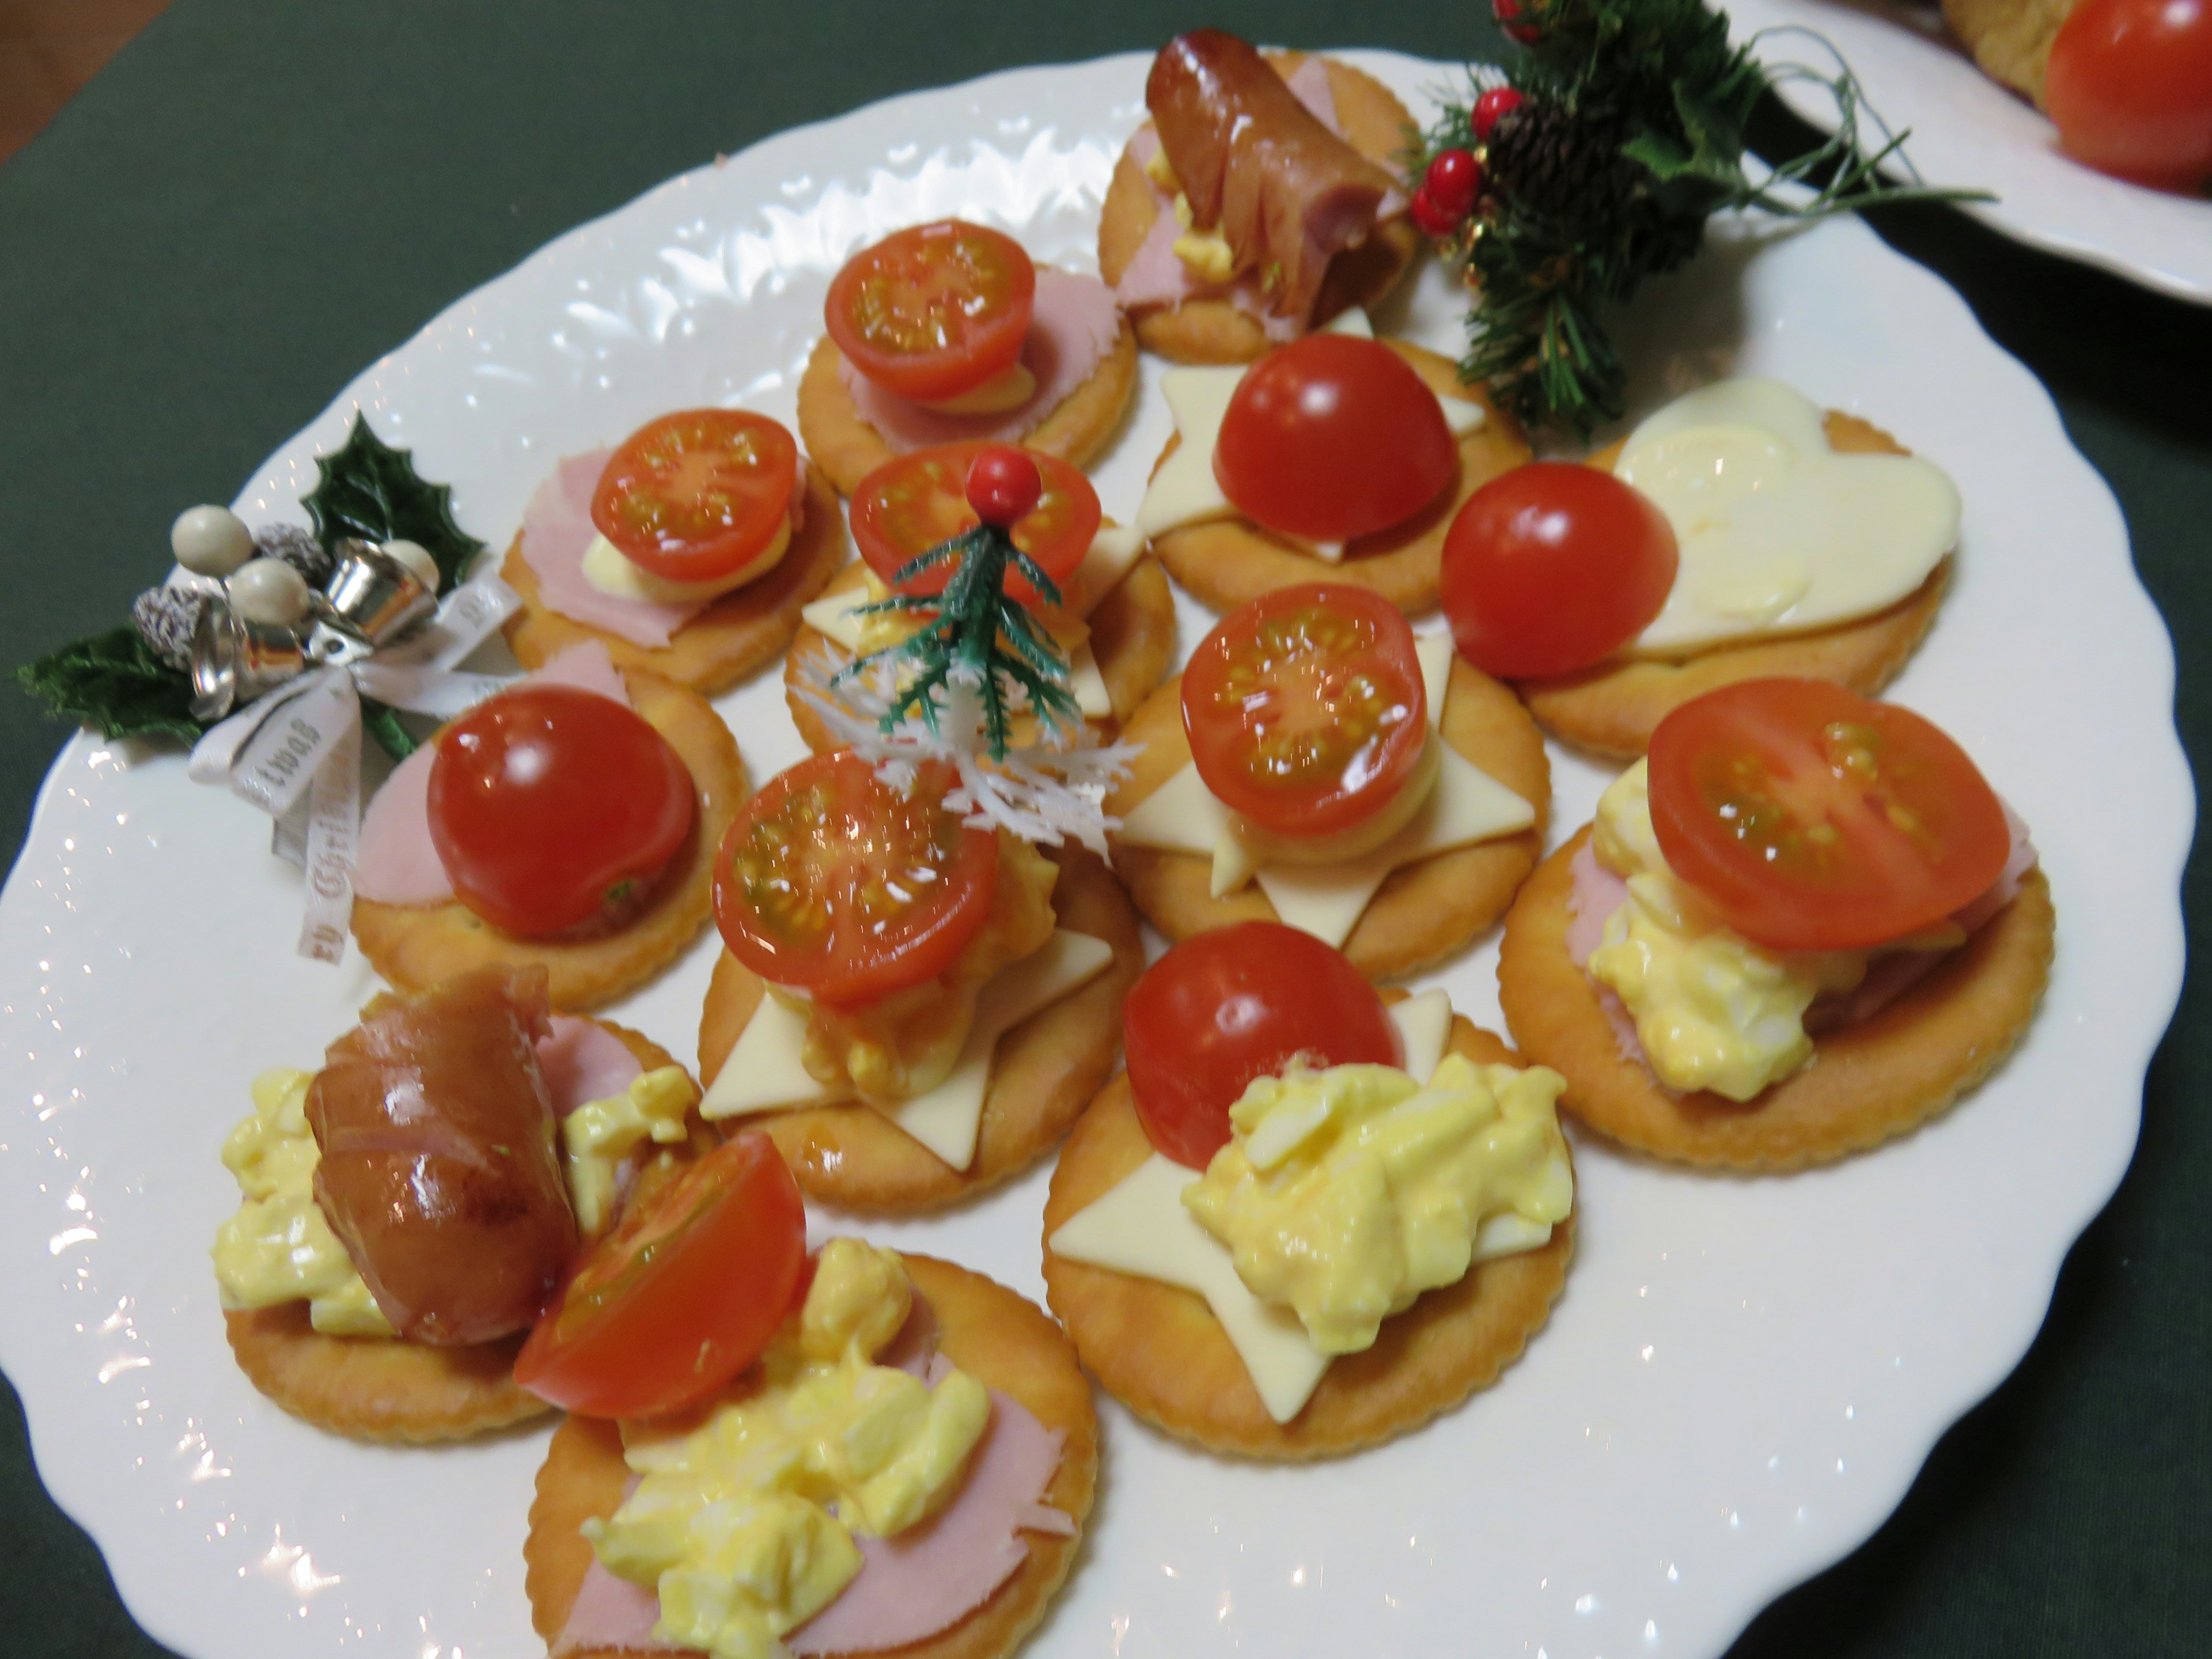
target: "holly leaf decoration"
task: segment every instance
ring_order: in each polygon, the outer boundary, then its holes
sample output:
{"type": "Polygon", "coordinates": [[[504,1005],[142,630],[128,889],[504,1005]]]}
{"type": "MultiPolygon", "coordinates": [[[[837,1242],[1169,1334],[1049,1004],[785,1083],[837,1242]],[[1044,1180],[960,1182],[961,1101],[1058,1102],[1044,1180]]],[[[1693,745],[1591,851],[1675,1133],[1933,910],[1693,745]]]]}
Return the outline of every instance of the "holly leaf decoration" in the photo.
{"type": "Polygon", "coordinates": [[[450,591],[486,544],[462,531],[452,513],[450,486],[426,482],[414,471],[410,451],[392,448],[377,437],[363,416],[358,414],[346,443],[337,451],[318,459],[319,484],[303,499],[318,538],[328,549],[349,536],[378,543],[398,539],[411,540],[428,550],[440,570],[442,588],[450,591]]]}
{"type": "Polygon", "coordinates": [[[125,625],[71,643],[15,671],[20,684],[58,717],[97,726],[106,738],[156,735],[196,740],[203,728],[190,714],[191,691],[189,676],[161,661],[131,625],[125,625]]]}

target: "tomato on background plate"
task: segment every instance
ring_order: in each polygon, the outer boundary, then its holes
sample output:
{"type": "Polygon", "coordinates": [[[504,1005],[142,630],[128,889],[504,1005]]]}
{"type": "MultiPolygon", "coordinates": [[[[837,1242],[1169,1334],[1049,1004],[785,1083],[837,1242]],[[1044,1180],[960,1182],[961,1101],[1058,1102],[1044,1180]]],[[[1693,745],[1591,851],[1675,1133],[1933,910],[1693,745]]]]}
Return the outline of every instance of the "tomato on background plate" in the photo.
{"type": "Polygon", "coordinates": [[[464,905],[507,932],[528,936],[560,933],[598,918],[659,874],[691,834],[697,808],[695,784],[683,760],[658,731],[622,702],[571,685],[526,684],[495,696],[452,721],[439,732],[427,792],[431,842],[464,905]]]}
{"type": "Polygon", "coordinates": [[[1385,806],[1417,769],[1428,736],[1425,687],[1411,628],[1394,604],[1369,590],[1342,584],[1311,583],[1276,590],[1231,611],[1200,643],[1186,666],[1180,692],[1184,726],[1200,776],[1217,799],[1264,828],[1282,835],[1318,836],[1352,828],[1385,806]]]}
{"type": "Polygon", "coordinates": [[[2185,191],[2212,180],[2212,0],[2081,0],[2061,24],[2051,47],[2045,78],[2045,100],[2066,152],[2093,167],[2153,186],[2185,191]]]}
{"type": "Polygon", "coordinates": [[[802,1285],[806,1225],[799,1186],[768,1135],[757,1131],[736,1135],[632,1203],[615,1229],[585,1255],[517,1356],[513,1373],[517,1383],[566,1410],[605,1418],[638,1418],[673,1410],[714,1392],[755,1362],[792,1306],[802,1285]]]}
{"type": "Polygon", "coordinates": [[[1402,1058],[1397,1032],[1376,991],[1341,952],[1310,935],[1279,922],[1249,921],[1200,934],[1171,948],[1139,977],[1124,1001],[1125,1061],[1138,1115],[1154,1148],[1176,1162],[1201,1171],[1232,1136],[1228,1111],[1255,1078],[1280,1074],[1297,1059],[1316,1068],[1356,1063],[1399,1064],[1402,1058]]]}
{"type": "MultiPolygon", "coordinates": [[[[969,441],[915,451],[885,464],[865,477],[851,499],[850,521],[855,542],[870,568],[888,586],[903,565],[942,543],[975,528],[983,520],[969,497],[969,476],[976,464],[1006,446],[969,441]]],[[[1027,450],[1019,453],[1036,465],[1042,488],[1034,504],[1010,526],[1014,544],[1060,586],[1081,566],[1103,517],[1097,492],[1080,470],[1057,458],[1027,450]]],[[[948,561],[896,586],[898,591],[927,598],[942,592],[956,566],[948,561]]],[[[1011,571],[1006,590],[1017,601],[1035,608],[1042,601],[1019,571],[1011,571]]]]}
{"type": "Polygon", "coordinates": [[[594,526],[624,556],[653,574],[677,582],[714,581],[739,571],[769,549],[787,521],[799,474],[798,446],[789,432],[773,419],[743,410],[696,410],[663,416],[634,433],[611,456],[595,490],[590,512],[594,526]]]}
{"type": "Polygon", "coordinates": [[[743,807],[717,852],[714,904],[720,930],[733,957],[767,981],[802,990],[832,1006],[865,1002],[932,978],[949,968],[990,914],[1000,860],[995,832],[968,825],[942,802],[951,777],[940,769],[927,771],[905,796],[878,780],[872,764],[848,750],[805,759],[774,778],[743,807]]]}
{"type": "Polygon", "coordinates": [[[1458,449],[1430,387],[1404,359],[1379,342],[1324,331],[1309,336],[1262,357],[1240,380],[1220,428],[1212,461],[1217,481],[1238,511],[1266,527],[1316,542],[1340,542],[1402,523],[1434,501],[1457,475],[1458,449]]]}
{"type": "Polygon", "coordinates": [[[1715,905],[1733,928],[1754,942],[1778,950],[1861,949],[1893,942],[1938,922],[1987,891],[2004,872],[2012,842],[2004,807],[1965,751],[1937,726],[1907,708],[1871,701],[1824,680],[1767,679],[1730,685],[1677,708],[1656,727],[1650,748],[1650,807],[1661,849],[1672,870],[1715,905]]]}
{"type": "Polygon", "coordinates": [[[1534,462],[1512,470],[1480,488],[1461,508],[1446,536],[1441,568],[1441,598],[1460,653],[1474,665],[1499,678],[1518,678],[1571,672],[1601,662],[1634,639],[1662,610],[1675,578],[1680,555],[1672,527],[1655,502],[1607,471],[1575,463],[1534,462]]]}
{"type": "Polygon", "coordinates": [[[1017,362],[1031,326],[1036,280],[1034,264],[1019,244],[1000,232],[953,218],[910,228],[870,246],[848,260],[830,285],[825,307],[826,328],[839,349],[863,376],[897,395],[924,402],[952,398],[988,382],[1017,362]]]}

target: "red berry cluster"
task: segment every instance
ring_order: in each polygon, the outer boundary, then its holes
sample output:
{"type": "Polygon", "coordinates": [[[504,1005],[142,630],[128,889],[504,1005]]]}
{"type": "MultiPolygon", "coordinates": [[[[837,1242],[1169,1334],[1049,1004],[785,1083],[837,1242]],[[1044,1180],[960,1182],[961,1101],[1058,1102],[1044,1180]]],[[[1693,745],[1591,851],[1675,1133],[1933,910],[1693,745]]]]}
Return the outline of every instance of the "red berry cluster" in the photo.
{"type": "MultiPolygon", "coordinates": [[[[1474,150],[1455,147],[1432,157],[1408,209],[1416,226],[1425,234],[1439,240],[1455,234],[1474,212],[1482,194],[1485,178],[1482,158],[1474,150]]],[[[1500,120],[1523,102],[1522,94],[1510,87],[1496,87],[1481,94],[1472,111],[1472,130],[1478,143],[1486,142],[1500,120]]],[[[1493,0],[1501,21],[1519,15],[1518,0],[1493,0]]]]}
{"type": "Polygon", "coordinates": [[[1526,9],[1522,0],[1492,0],[1493,17],[1508,38],[1524,46],[1534,45],[1541,33],[1536,23],[1523,15],[1526,9]]]}

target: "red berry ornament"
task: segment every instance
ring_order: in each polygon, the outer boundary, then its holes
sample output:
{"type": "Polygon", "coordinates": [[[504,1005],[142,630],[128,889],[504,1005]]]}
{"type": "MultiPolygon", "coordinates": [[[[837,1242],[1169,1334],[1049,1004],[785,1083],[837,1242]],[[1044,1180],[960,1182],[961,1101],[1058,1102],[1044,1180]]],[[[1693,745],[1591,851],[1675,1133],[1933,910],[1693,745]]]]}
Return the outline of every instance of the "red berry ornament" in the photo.
{"type": "Polygon", "coordinates": [[[1472,129],[1478,141],[1486,142],[1504,117],[1521,106],[1524,101],[1522,94],[1513,88],[1502,86],[1491,88],[1480,94],[1474,106],[1472,113],[1472,129]]]}
{"type": "Polygon", "coordinates": [[[1429,162],[1422,188],[1437,210],[1455,222],[1467,217],[1473,210],[1480,192],[1483,179],[1482,169],[1474,153],[1465,149],[1451,149],[1440,153],[1429,162]]]}
{"type": "Polygon", "coordinates": [[[1445,213],[1431,195],[1425,185],[1414,192],[1409,205],[1409,213],[1419,230],[1431,238],[1441,239],[1449,236],[1456,230],[1460,222],[1457,217],[1445,213]]]}
{"type": "Polygon", "coordinates": [[[1541,32],[1533,21],[1523,21],[1525,8],[1521,0],[1493,0],[1493,16],[1508,38],[1522,46],[1533,46],[1540,37],[1541,32]]]}
{"type": "Polygon", "coordinates": [[[997,445],[984,449],[971,464],[964,483],[967,502],[985,524],[1007,529],[1030,514],[1037,505],[1042,495],[1042,477],[1034,459],[1022,450],[1012,446],[997,445]]]}

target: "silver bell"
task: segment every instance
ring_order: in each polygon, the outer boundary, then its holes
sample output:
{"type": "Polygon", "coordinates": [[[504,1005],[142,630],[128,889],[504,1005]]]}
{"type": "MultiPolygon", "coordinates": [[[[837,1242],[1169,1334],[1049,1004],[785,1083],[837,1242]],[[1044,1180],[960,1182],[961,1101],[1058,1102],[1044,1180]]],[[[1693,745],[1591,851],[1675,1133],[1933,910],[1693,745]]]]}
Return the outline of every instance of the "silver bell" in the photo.
{"type": "Polygon", "coordinates": [[[336,564],[313,603],[316,617],[338,631],[374,647],[385,644],[435,612],[437,596],[403,562],[369,541],[349,538],[338,541],[333,549],[336,564]]]}
{"type": "Polygon", "coordinates": [[[220,720],[236,708],[295,677],[305,667],[306,657],[300,636],[289,628],[246,621],[238,616],[221,593],[211,594],[198,616],[190,642],[192,717],[204,721],[220,720]]]}

